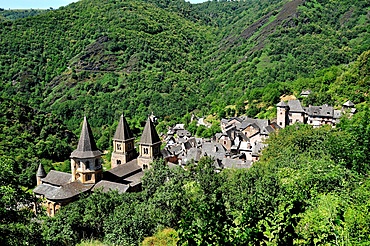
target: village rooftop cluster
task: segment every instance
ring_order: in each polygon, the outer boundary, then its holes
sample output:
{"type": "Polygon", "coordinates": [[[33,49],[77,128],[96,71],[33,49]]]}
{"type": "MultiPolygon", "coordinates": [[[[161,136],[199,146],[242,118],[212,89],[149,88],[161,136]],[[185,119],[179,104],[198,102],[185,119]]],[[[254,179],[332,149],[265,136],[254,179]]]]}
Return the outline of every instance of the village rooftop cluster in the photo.
{"type": "Polygon", "coordinates": [[[220,120],[221,133],[217,133],[211,140],[193,137],[190,132],[186,130],[183,124],[177,124],[163,136],[165,147],[161,150],[162,141],[155,128],[156,119],[153,115],[148,118],[138,145],[138,153],[135,147],[135,138],[124,116],[121,115],[116,131],[112,140],[113,144],[113,150],[111,158],[111,169],[103,172],[102,161],[102,153],[97,147],[90,126],[85,116],[77,148],[71,154],[71,173],[68,173],[52,170],[47,174],[40,163],[36,176],[37,185],[33,192],[39,197],[44,198],[44,203],[48,215],[53,216],[60,207],[76,200],[80,194],[92,192],[99,190],[106,192],[117,189],[118,193],[142,191],[141,180],[144,174],[144,170],[150,168],[153,161],[158,158],[163,158],[169,167],[184,167],[191,163],[197,163],[203,155],[214,158],[215,169],[219,171],[224,168],[248,168],[259,159],[262,150],[266,145],[265,141],[271,134],[289,125],[297,123],[309,124],[318,127],[325,124],[335,127],[342,115],[347,112],[351,115],[356,112],[355,105],[349,101],[343,104],[341,111],[327,105],[302,107],[300,100],[290,100],[286,102],[281,101],[277,106],[277,119],[271,122],[264,119],[255,119],[243,116],[220,120]]]}

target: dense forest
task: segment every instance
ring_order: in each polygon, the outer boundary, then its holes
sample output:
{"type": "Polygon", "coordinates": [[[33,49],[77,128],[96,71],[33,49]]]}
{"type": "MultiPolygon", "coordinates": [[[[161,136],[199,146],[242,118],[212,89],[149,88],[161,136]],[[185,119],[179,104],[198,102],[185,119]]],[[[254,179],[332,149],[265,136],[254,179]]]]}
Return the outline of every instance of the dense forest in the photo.
{"type": "Polygon", "coordinates": [[[110,245],[169,245],[178,243],[188,245],[314,245],[318,244],[365,245],[370,243],[369,188],[369,152],[370,130],[369,126],[370,50],[370,3],[365,0],[350,1],[282,0],[211,1],[195,5],[181,0],[166,1],[160,0],[82,0],[56,10],[0,11],[0,166],[0,245],[71,245],[95,239],[110,245]],[[167,127],[182,122],[200,136],[210,136],[222,117],[241,115],[272,119],[276,116],[276,104],[285,96],[299,96],[300,92],[308,89],[313,90],[309,98],[301,98],[304,105],[328,104],[338,107],[348,99],[356,103],[358,113],[353,118],[345,119],[334,129],[324,127],[317,129],[302,125],[288,127],[270,138],[261,160],[248,170],[226,170],[214,174],[211,159],[205,159],[196,166],[191,165],[186,169],[168,169],[159,161],[144,177],[144,191],[140,193],[95,193],[62,209],[54,218],[45,218],[42,212],[36,215],[31,211],[36,168],[40,162],[47,169],[69,171],[69,154],[74,149],[83,116],[88,116],[99,149],[108,150],[120,114],[124,113],[136,135],[140,135],[147,116],[152,112],[159,118],[158,131],[165,132],[167,127]],[[192,114],[204,118],[215,127],[209,130],[197,127],[190,119],[192,114]]]}

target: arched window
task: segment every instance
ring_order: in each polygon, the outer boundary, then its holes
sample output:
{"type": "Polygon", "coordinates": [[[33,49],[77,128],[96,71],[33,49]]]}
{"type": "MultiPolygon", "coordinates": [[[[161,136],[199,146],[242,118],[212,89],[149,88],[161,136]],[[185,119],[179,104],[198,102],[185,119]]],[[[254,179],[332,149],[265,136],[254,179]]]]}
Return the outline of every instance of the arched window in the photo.
{"type": "Polygon", "coordinates": [[[117,162],[117,165],[119,165],[121,164],[121,160],[117,160],[116,164],[117,162]]]}
{"type": "Polygon", "coordinates": [[[148,154],[148,148],[143,148],[143,150],[144,154],[148,154]]]}

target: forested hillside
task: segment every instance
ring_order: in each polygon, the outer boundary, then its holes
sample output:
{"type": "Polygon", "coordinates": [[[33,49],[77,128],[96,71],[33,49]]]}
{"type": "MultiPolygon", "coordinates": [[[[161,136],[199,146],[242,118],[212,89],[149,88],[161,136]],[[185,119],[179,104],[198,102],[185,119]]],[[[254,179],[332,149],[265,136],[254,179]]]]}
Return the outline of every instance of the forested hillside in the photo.
{"type": "Polygon", "coordinates": [[[210,113],[219,115],[232,114],[227,105],[236,105],[238,111],[253,116],[278,102],[280,95],[291,92],[277,86],[275,82],[291,82],[301,77],[312,77],[318,70],[352,62],[363,52],[370,49],[368,26],[369,3],[360,0],[355,6],[349,1],[320,2],[316,1],[277,1],[211,2],[195,5],[179,1],[105,1],[83,0],[55,11],[50,11],[26,20],[2,21],[1,42],[0,74],[3,96],[17,96],[19,100],[33,107],[57,114],[72,132],[77,129],[82,115],[86,113],[94,127],[110,126],[123,110],[134,126],[140,126],[147,114],[153,111],[164,123],[173,120],[178,120],[187,113],[195,112],[198,116],[210,113]],[[267,87],[263,98],[258,92],[267,87]],[[169,105],[164,110],[163,105],[169,105]]]}
{"type": "Polygon", "coordinates": [[[2,168],[0,178],[0,245],[69,245],[93,238],[112,244],[137,245],[146,238],[146,242],[165,240],[187,244],[248,245],[334,244],[351,245],[368,244],[370,223],[368,207],[369,140],[370,36],[370,3],[366,1],[277,0],[211,1],[194,5],[181,0],[168,1],[156,0],[82,0],[57,10],[38,12],[3,12],[0,18],[0,160],[2,168]],[[303,126],[287,128],[269,140],[269,147],[263,154],[263,159],[249,170],[232,170],[214,174],[209,160],[204,160],[199,167],[190,166],[187,170],[167,170],[158,165],[145,175],[145,192],[138,194],[95,194],[83,201],[74,203],[64,209],[53,219],[37,217],[29,210],[34,199],[31,189],[35,184],[34,175],[39,162],[49,169],[69,170],[68,158],[75,145],[83,115],[88,117],[99,148],[108,150],[120,114],[124,113],[137,137],[140,133],[146,118],[152,111],[159,119],[158,131],[165,131],[167,126],[177,123],[189,124],[191,114],[212,119],[214,123],[222,117],[240,115],[273,119],[276,113],[275,105],[282,96],[299,96],[300,92],[309,89],[313,92],[302,104],[330,104],[337,107],[349,99],[357,105],[358,115],[341,123],[336,129],[314,129],[303,126]]]}

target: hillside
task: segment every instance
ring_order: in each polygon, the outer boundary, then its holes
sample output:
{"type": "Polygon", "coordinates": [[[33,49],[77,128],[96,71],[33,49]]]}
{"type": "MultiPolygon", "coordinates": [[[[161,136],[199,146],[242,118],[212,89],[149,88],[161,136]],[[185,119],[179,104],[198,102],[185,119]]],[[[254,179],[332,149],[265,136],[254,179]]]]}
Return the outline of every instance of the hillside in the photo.
{"type": "Polygon", "coordinates": [[[17,95],[18,99],[33,107],[56,113],[71,131],[76,129],[83,114],[88,115],[94,128],[112,124],[123,110],[128,117],[133,127],[139,127],[148,113],[153,112],[163,120],[164,125],[179,119],[187,113],[194,112],[200,115],[209,114],[223,115],[228,114],[227,105],[237,105],[238,111],[252,116],[275,104],[286,91],[275,85],[269,87],[270,98],[258,97],[260,89],[278,82],[289,82],[301,77],[310,77],[318,70],[352,62],[364,51],[370,49],[368,28],[369,20],[368,16],[369,4],[365,1],[360,1],[354,6],[346,0],[323,3],[312,1],[281,1],[209,2],[193,5],[180,1],[116,1],[106,2],[91,0],[82,0],[69,6],[24,20],[6,21],[2,23],[1,36],[0,78],[5,82],[2,86],[2,96],[17,95]],[[164,110],[163,105],[169,105],[164,110]]]}
{"type": "Polygon", "coordinates": [[[365,0],[352,1],[282,0],[211,1],[193,5],[181,0],[166,1],[160,0],[82,0],[57,10],[15,15],[0,19],[0,164],[0,245],[71,245],[94,238],[110,244],[137,245],[146,237],[155,235],[145,241],[159,240],[160,235],[186,244],[245,245],[251,244],[290,245],[336,244],[355,245],[368,243],[369,213],[368,208],[369,140],[370,34],[369,29],[370,3],[365,0]],[[293,126],[272,137],[261,161],[249,170],[232,170],[214,174],[211,160],[206,159],[197,167],[189,166],[187,170],[169,170],[159,163],[144,178],[144,193],[96,194],[66,207],[54,218],[36,217],[30,210],[33,199],[30,189],[35,185],[34,175],[40,162],[48,169],[58,167],[52,164],[59,161],[62,170],[67,170],[69,155],[75,144],[83,115],[89,118],[98,147],[104,150],[111,148],[111,141],[119,115],[124,112],[136,136],[140,133],[147,116],[152,112],[159,118],[158,130],[164,132],[167,126],[182,122],[188,124],[193,113],[198,117],[208,116],[216,123],[222,117],[241,115],[273,119],[276,113],[275,105],[282,96],[299,96],[300,92],[308,89],[314,91],[308,98],[301,98],[305,105],[327,103],[337,107],[347,100],[355,102],[359,113],[352,118],[345,120],[334,129],[293,126]]]}

